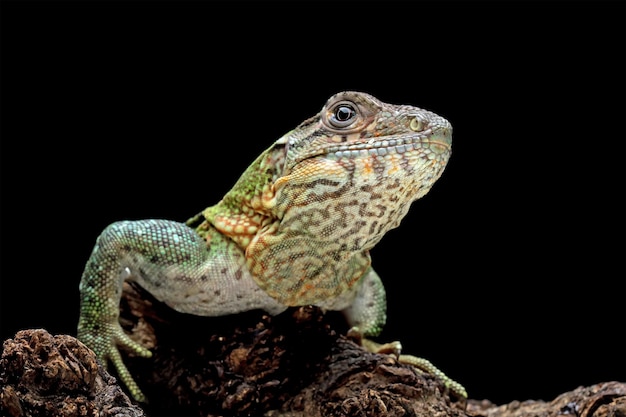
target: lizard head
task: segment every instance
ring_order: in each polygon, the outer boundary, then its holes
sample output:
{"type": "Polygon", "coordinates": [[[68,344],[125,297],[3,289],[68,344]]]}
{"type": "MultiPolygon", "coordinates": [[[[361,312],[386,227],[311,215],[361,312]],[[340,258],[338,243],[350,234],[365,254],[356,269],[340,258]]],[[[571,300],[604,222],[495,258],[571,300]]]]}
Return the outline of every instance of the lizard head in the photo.
{"type": "MultiPolygon", "coordinates": [[[[317,115],[304,121],[296,128],[275,142],[284,145],[284,163],[281,174],[274,183],[275,203],[279,218],[289,216],[289,212],[301,214],[305,206],[326,212],[329,219],[343,219],[346,225],[362,224],[368,226],[366,234],[361,230],[363,248],[371,248],[388,230],[397,226],[412,202],[426,194],[441,175],[451,154],[452,128],[448,121],[432,112],[408,105],[387,104],[366,93],[347,91],[332,96],[317,115]]],[[[354,227],[347,227],[343,232],[354,232],[354,227]]],[[[339,233],[336,221],[333,228],[339,233]]]]}
{"type": "Polygon", "coordinates": [[[431,160],[436,159],[445,165],[450,154],[452,127],[446,119],[431,112],[413,106],[387,104],[368,94],[350,91],[346,91],[331,96],[319,114],[306,120],[275,143],[286,145],[286,158],[283,175],[287,175],[293,167],[303,160],[319,156],[345,161],[362,159],[360,160],[390,159],[389,155],[401,155],[405,159],[423,156],[431,160]]]}

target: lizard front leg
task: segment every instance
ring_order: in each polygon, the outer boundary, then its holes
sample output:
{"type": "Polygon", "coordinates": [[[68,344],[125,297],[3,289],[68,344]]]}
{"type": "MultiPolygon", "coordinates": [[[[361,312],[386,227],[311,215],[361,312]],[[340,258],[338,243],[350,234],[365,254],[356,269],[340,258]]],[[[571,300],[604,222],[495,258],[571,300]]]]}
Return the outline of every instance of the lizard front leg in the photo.
{"type": "Polygon", "coordinates": [[[230,240],[213,229],[208,230],[204,239],[188,226],[178,222],[162,220],[118,221],[107,227],[98,238],[84,271],[80,283],[81,309],[77,337],[94,351],[104,366],[111,361],[121,379],[136,400],[145,402],[145,397],[131,376],[123,361],[118,348],[123,347],[143,357],[150,357],[152,352],[127,337],[119,323],[119,305],[124,280],[135,281],[158,299],[180,312],[206,316],[219,316],[260,308],[274,315],[287,308],[268,296],[254,283],[246,267],[243,252],[230,240]]]}
{"type": "Polygon", "coordinates": [[[386,322],[386,296],[383,284],[377,273],[370,267],[358,284],[354,298],[350,306],[342,310],[348,322],[352,327],[349,334],[356,337],[367,350],[374,353],[392,354],[398,358],[399,362],[413,366],[419,370],[439,377],[448,388],[456,395],[462,398],[467,398],[467,392],[463,386],[450,378],[428,360],[410,355],[401,354],[402,347],[400,342],[396,341],[384,344],[377,343],[367,338],[379,335],[386,322]]]}

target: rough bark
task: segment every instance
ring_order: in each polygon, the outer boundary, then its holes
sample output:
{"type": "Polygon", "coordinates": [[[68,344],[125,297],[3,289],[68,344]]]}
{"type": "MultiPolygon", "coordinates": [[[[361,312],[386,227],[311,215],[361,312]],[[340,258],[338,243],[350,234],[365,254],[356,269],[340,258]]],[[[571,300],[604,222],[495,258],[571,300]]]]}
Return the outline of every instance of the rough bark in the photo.
{"type": "Polygon", "coordinates": [[[74,337],[65,335],[53,336],[43,329],[19,331],[14,338],[4,341],[2,355],[0,359],[0,415],[13,417],[22,416],[119,416],[140,417],[145,415],[140,407],[132,404],[113,378],[97,363],[94,353],[74,337]]]}
{"type": "Polygon", "coordinates": [[[0,366],[0,415],[5,416],[138,416],[149,415],[306,417],[327,416],[372,416],[529,417],[572,415],[576,417],[626,417],[626,383],[608,382],[567,392],[550,402],[536,401],[518,402],[497,406],[487,401],[461,401],[451,396],[436,378],[399,363],[392,356],[369,353],[344,336],[345,324],[337,315],[325,314],[315,308],[295,308],[274,318],[255,311],[231,317],[205,318],[179,314],[157,302],[142,290],[127,285],[122,305],[122,324],[135,338],[153,349],[154,357],[150,359],[128,357],[127,365],[151,402],[140,407],[132,403],[111,377],[96,361],[93,352],[70,335],[53,336],[41,329],[21,331],[14,338],[4,342],[0,366]]]}

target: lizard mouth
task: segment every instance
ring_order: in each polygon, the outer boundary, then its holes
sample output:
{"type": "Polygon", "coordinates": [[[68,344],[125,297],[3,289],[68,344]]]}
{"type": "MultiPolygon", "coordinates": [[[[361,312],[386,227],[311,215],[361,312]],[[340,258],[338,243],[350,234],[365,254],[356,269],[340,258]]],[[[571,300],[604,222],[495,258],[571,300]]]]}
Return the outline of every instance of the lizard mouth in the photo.
{"type": "Polygon", "coordinates": [[[450,141],[443,138],[434,138],[427,135],[419,135],[410,137],[401,136],[393,137],[382,140],[359,142],[348,144],[332,145],[328,146],[320,153],[333,158],[354,158],[372,156],[385,156],[391,154],[421,154],[431,159],[440,158],[450,153],[451,147],[450,141]]]}
{"type": "MultiPolygon", "coordinates": [[[[358,142],[335,144],[328,144],[313,151],[300,156],[285,167],[284,175],[289,172],[293,167],[306,160],[320,157],[339,162],[347,160],[364,160],[368,158],[380,159],[393,158],[405,158],[413,160],[447,161],[451,153],[451,142],[449,135],[436,133],[431,136],[428,132],[420,132],[424,134],[414,135],[410,137],[402,136],[391,136],[382,140],[378,138],[370,138],[358,142]]],[[[285,149],[285,154],[290,153],[288,144],[285,149]]]]}

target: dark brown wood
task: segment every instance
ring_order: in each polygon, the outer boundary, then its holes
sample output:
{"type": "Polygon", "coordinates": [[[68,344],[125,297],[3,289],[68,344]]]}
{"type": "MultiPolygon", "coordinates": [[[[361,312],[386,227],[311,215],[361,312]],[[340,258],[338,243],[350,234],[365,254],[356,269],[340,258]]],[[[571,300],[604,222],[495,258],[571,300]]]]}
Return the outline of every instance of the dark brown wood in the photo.
{"type": "Polygon", "coordinates": [[[274,318],[259,311],[216,319],[179,314],[155,300],[141,289],[126,285],[122,307],[122,324],[133,337],[153,350],[154,357],[150,359],[127,356],[126,363],[151,402],[138,406],[130,401],[108,373],[96,363],[94,353],[70,335],[53,336],[41,329],[21,331],[12,339],[5,341],[0,362],[0,404],[2,416],[110,416],[158,416],[162,415],[303,417],[330,416],[423,416],[524,417],[529,416],[626,417],[626,383],[608,382],[567,392],[549,402],[536,401],[518,402],[497,406],[487,401],[460,400],[451,396],[436,377],[421,373],[390,356],[370,353],[345,336],[346,326],[340,315],[310,307],[294,308],[274,318]]]}

